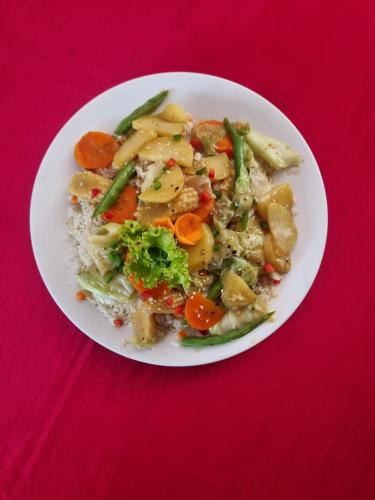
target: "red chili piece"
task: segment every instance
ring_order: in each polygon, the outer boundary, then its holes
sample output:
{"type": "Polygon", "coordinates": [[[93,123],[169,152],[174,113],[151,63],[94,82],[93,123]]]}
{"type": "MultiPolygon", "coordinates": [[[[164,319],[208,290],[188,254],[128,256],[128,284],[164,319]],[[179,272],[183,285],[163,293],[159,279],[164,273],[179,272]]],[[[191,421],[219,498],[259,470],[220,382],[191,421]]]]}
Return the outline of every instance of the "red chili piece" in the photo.
{"type": "Polygon", "coordinates": [[[215,170],[212,168],[210,169],[208,174],[209,178],[214,179],[215,177],[215,170]]]}
{"type": "Polygon", "coordinates": [[[123,324],[124,323],[122,319],[115,319],[113,322],[114,326],[119,327],[121,327],[123,324]]]}
{"type": "Polygon", "coordinates": [[[184,312],[184,307],[185,306],[181,305],[177,307],[176,306],[175,311],[176,315],[182,315],[184,312]]]}
{"type": "Polygon", "coordinates": [[[203,147],[201,142],[197,137],[193,137],[190,141],[191,146],[196,150],[196,151],[201,152],[203,151],[203,147]]]}
{"type": "Polygon", "coordinates": [[[100,189],[96,187],[92,189],[91,188],[91,192],[92,198],[98,197],[97,196],[101,193],[102,193],[101,189],[100,189]]]}
{"type": "Polygon", "coordinates": [[[173,168],[171,167],[175,166],[176,162],[177,161],[173,158],[171,158],[166,162],[166,166],[169,168],[173,168]]]}
{"type": "Polygon", "coordinates": [[[268,273],[270,273],[274,271],[274,269],[272,265],[273,264],[267,263],[265,263],[264,266],[264,270],[268,273]]]}
{"type": "Polygon", "coordinates": [[[114,214],[112,212],[108,211],[103,214],[105,218],[109,220],[113,218],[114,216],[114,214]]]}
{"type": "Polygon", "coordinates": [[[205,203],[211,200],[211,196],[207,191],[203,191],[202,193],[201,191],[199,198],[202,203],[205,203]]]}
{"type": "Polygon", "coordinates": [[[173,303],[173,298],[171,297],[167,297],[165,300],[166,304],[169,306],[171,306],[173,303]]]}
{"type": "Polygon", "coordinates": [[[144,300],[148,300],[153,297],[153,293],[151,291],[147,291],[147,290],[141,293],[141,298],[144,300]]]}
{"type": "Polygon", "coordinates": [[[276,286],[280,284],[281,280],[276,280],[275,278],[272,282],[274,286],[275,285],[276,286]]]}

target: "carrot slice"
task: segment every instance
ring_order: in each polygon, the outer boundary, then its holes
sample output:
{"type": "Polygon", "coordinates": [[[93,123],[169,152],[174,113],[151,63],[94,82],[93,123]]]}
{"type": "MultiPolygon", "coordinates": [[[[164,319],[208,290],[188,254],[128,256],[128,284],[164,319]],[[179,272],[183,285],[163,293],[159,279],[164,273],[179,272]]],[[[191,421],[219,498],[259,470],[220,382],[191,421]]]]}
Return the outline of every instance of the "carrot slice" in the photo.
{"type": "Polygon", "coordinates": [[[227,133],[224,137],[215,143],[215,147],[216,151],[220,153],[224,152],[228,154],[229,158],[233,156],[233,144],[232,140],[228,134],[227,133]]]}
{"type": "Polygon", "coordinates": [[[109,222],[113,222],[121,224],[126,220],[135,220],[135,211],[137,207],[137,193],[135,187],[131,185],[127,185],[122,191],[114,205],[106,212],[102,215],[103,219],[109,222]]]}
{"type": "Polygon", "coordinates": [[[155,299],[161,298],[169,293],[169,288],[167,284],[163,282],[164,283],[159,283],[156,287],[152,288],[145,288],[141,279],[138,280],[134,275],[129,275],[128,278],[131,283],[135,289],[139,294],[143,294],[145,292],[150,294],[150,297],[157,298],[155,299]]]}
{"type": "Polygon", "coordinates": [[[175,230],[173,223],[169,217],[164,217],[160,218],[156,218],[151,225],[159,227],[164,227],[168,229],[174,234],[175,230]]]}
{"type": "Polygon", "coordinates": [[[223,309],[210,300],[205,297],[200,293],[193,294],[187,299],[185,307],[185,316],[187,321],[192,328],[199,330],[206,330],[214,325],[221,320],[225,313],[223,309]]]}
{"type": "Polygon", "coordinates": [[[191,213],[185,213],[177,218],[175,225],[175,232],[179,243],[186,245],[194,245],[202,239],[202,219],[198,215],[191,213]]]}
{"type": "Polygon", "coordinates": [[[119,147],[117,143],[111,135],[101,132],[88,132],[82,137],[76,145],[74,151],[74,155],[77,162],[82,168],[89,170],[95,170],[108,167],[112,162],[114,155],[119,147]]]}
{"type": "Polygon", "coordinates": [[[203,222],[207,221],[211,215],[214,207],[215,201],[216,200],[212,197],[207,201],[201,201],[197,209],[195,209],[192,213],[200,217],[203,222]]]}

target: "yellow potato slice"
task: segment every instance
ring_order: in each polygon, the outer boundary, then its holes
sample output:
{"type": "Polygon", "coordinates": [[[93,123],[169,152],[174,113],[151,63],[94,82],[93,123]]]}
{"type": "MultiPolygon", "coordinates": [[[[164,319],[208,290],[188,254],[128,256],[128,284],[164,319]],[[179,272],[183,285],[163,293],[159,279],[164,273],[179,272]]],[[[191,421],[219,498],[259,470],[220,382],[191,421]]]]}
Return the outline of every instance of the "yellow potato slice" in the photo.
{"type": "Polygon", "coordinates": [[[239,309],[254,303],[257,297],[253,290],[252,290],[242,278],[232,271],[229,271],[224,274],[223,279],[223,290],[221,296],[222,301],[227,308],[234,310],[239,309]]]}
{"type": "Polygon", "coordinates": [[[275,202],[289,209],[291,209],[294,203],[293,194],[292,188],[289,183],[282,183],[284,184],[275,185],[267,196],[259,201],[256,208],[258,213],[263,220],[267,220],[268,210],[268,206],[271,202],[275,202]]]}
{"type": "Polygon", "coordinates": [[[161,113],[159,117],[170,122],[181,123],[186,123],[190,120],[188,115],[182,107],[176,104],[170,103],[165,108],[161,113]]]}
{"type": "Polygon", "coordinates": [[[277,203],[273,202],[268,205],[268,222],[272,236],[273,236],[275,247],[274,245],[275,256],[282,257],[290,253],[290,251],[294,248],[297,238],[297,230],[293,220],[293,217],[287,208],[277,203]]]}
{"type": "Polygon", "coordinates": [[[279,257],[275,254],[273,238],[271,234],[265,234],[263,242],[263,246],[264,258],[265,262],[270,263],[273,267],[278,273],[285,274],[289,272],[291,267],[291,262],[289,254],[287,254],[283,257],[279,257]]]}
{"type": "Polygon", "coordinates": [[[167,203],[175,199],[182,189],[184,184],[184,177],[181,169],[179,165],[167,170],[167,171],[159,177],[160,188],[155,190],[155,183],[139,195],[139,199],[144,202],[153,203],[167,203]]]}
{"type": "Polygon", "coordinates": [[[213,256],[213,252],[214,238],[212,232],[210,228],[207,224],[202,224],[202,238],[195,246],[184,247],[188,253],[188,266],[190,271],[197,271],[205,268],[211,260],[213,256]]]}
{"type": "Polygon", "coordinates": [[[70,194],[77,196],[88,201],[97,202],[101,199],[102,195],[107,191],[112,182],[111,180],[104,177],[100,175],[93,173],[89,171],[85,171],[81,172],[76,172],[73,176],[70,183],[68,190],[70,194]],[[96,189],[94,188],[100,189],[102,193],[93,199],[92,193],[92,189],[96,189]]]}
{"type": "Polygon", "coordinates": [[[133,121],[132,124],[133,129],[138,130],[152,130],[156,132],[160,136],[168,136],[179,135],[183,133],[184,129],[184,123],[172,123],[155,116],[145,116],[140,118],[133,121]]]}
{"type": "Polygon", "coordinates": [[[212,168],[215,173],[214,180],[219,181],[228,178],[231,172],[230,167],[230,162],[228,157],[226,153],[221,153],[220,155],[203,158],[201,161],[201,167],[206,168],[209,172],[212,168]]]}
{"type": "Polygon", "coordinates": [[[113,165],[118,168],[120,168],[135,157],[138,153],[141,148],[148,142],[157,137],[157,133],[153,130],[139,130],[133,134],[128,137],[118,150],[115,155],[113,161],[113,165]]]}
{"type": "Polygon", "coordinates": [[[178,165],[185,167],[192,167],[193,163],[193,149],[189,142],[184,139],[176,141],[168,137],[159,137],[149,142],[139,151],[138,155],[140,159],[145,161],[160,162],[160,161],[166,163],[169,159],[173,158],[178,165]]]}

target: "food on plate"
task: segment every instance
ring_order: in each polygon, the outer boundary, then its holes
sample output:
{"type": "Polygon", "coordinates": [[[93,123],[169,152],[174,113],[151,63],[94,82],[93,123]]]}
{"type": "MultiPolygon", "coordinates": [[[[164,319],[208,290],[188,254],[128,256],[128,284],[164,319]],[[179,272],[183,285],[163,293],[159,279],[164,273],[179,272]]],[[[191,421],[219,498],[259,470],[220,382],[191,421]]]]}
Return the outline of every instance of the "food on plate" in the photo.
{"type": "Polygon", "coordinates": [[[168,91],[161,91],[123,119],[112,135],[102,131],[90,131],[76,142],[74,154],[78,169],[73,175],[68,189],[71,199],[68,224],[69,235],[77,258],[77,300],[91,304],[108,317],[114,326],[131,325],[133,333],[133,343],[139,347],[148,347],[169,334],[177,334],[179,345],[190,347],[218,345],[238,339],[272,317],[271,302],[282,276],[292,270],[291,255],[297,240],[297,230],[294,220],[295,203],[292,186],[288,183],[273,183],[273,172],[300,164],[301,158],[291,147],[256,130],[246,121],[232,121],[225,117],[221,120],[201,117],[194,120],[180,104],[168,103],[159,113],[155,114],[168,95],[168,91]]]}

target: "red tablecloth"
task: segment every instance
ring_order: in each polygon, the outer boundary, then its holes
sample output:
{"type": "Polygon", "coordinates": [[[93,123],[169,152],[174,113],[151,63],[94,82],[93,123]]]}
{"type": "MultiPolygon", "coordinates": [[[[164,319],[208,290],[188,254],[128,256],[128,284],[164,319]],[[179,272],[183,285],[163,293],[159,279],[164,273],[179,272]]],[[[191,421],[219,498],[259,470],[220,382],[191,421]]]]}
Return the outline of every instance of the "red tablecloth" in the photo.
{"type": "Polygon", "coordinates": [[[0,17],[1,111],[1,306],[0,375],[0,491],[3,499],[204,499],[308,500],[313,499],[366,500],[375,499],[375,334],[373,325],[374,297],[374,206],[374,25],[369,2],[242,1],[222,3],[212,1],[110,2],[62,2],[27,0],[3,3],[0,17]],[[279,332],[257,347],[225,362],[191,369],[169,369],[135,363],[103,349],[84,336],[65,317],[47,293],[36,269],[29,240],[28,215],[32,184],[45,149],[66,120],[89,99],[119,82],[151,72],[186,70],[216,74],[248,86],[274,102],[299,127],[318,159],[327,190],[330,220],[327,249],[319,275],[305,302],[279,332]]]}

